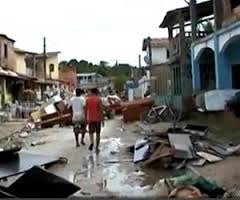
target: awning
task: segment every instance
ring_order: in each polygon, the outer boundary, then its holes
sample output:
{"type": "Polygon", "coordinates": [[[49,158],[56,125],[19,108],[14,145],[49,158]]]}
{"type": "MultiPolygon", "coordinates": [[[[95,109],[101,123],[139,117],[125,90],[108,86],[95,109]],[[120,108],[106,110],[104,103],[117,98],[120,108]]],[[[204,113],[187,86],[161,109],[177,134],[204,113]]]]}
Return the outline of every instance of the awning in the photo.
{"type": "Polygon", "coordinates": [[[0,68],[0,76],[4,76],[16,78],[20,78],[16,72],[10,70],[4,69],[1,67],[0,68]]]}

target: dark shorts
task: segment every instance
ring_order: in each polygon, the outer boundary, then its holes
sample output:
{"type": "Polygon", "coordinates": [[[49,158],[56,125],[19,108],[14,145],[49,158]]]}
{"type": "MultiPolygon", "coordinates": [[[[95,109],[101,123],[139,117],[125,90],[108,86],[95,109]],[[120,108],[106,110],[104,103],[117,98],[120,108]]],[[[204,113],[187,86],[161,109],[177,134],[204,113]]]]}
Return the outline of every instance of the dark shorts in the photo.
{"type": "Polygon", "coordinates": [[[91,134],[95,133],[100,134],[101,130],[101,122],[93,122],[89,123],[89,133],[91,134]]]}
{"type": "Polygon", "coordinates": [[[86,131],[86,126],[87,126],[86,122],[73,122],[73,129],[74,133],[78,134],[84,131],[85,133],[86,131]]]}

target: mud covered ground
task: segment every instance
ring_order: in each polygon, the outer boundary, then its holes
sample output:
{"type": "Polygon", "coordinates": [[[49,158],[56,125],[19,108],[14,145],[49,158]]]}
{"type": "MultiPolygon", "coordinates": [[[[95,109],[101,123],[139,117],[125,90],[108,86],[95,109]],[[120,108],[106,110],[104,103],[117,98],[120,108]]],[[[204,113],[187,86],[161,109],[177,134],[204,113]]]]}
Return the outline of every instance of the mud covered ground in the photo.
{"type": "MultiPolygon", "coordinates": [[[[128,147],[135,144],[136,140],[144,137],[144,133],[134,129],[132,125],[127,125],[123,130],[120,118],[107,122],[102,132],[101,151],[99,155],[88,151],[89,140],[86,134],[86,141],[87,145],[76,148],[71,127],[58,128],[59,127],[33,132],[24,140],[25,146],[24,150],[34,153],[50,155],[54,155],[60,157],[65,157],[69,160],[67,164],[57,164],[50,167],[50,171],[73,182],[81,187],[81,191],[77,193],[77,196],[156,196],[159,192],[153,189],[154,184],[159,180],[173,175],[176,171],[164,170],[160,167],[156,166],[146,169],[142,169],[137,165],[132,162],[133,156],[128,150],[128,147]],[[33,147],[30,145],[34,141],[39,141],[41,140],[47,143],[33,147]]],[[[195,168],[205,176],[216,180],[219,184],[229,188],[240,185],[240,171],[238,170],[240,166],[239,157],[231,157],[219,163],[211,165],[207,165],[201,168],[195,168]]],[[[8,185],[15,179],[13,178],[1,183],[4,185],[8,185]]],[[[168,126],[165,124],[159,124],[159,128],[168,126]]]]}

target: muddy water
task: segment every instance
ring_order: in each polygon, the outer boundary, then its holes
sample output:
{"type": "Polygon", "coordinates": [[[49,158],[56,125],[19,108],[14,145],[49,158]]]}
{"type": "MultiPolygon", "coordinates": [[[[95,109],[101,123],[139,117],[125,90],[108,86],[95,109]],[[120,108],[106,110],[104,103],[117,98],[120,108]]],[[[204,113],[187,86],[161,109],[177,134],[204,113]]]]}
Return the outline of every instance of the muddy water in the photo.
{"type": "Polygon", "coordinates": [[[101,140],[102,145],[102,149],[99,155],[92,153],[86,152],[86,153],[79,162],[76,162],[76,157],[69,160],[70,163],[64,168],[61,166],[56,166],[50,170],[66,178],[70,181],[80,186],[82,189],[79,195],[90,196],[108,195],[125,196],[152,196],[156,194],[156,191],[153,191],[152,186],[160,179],[168,176],[167,172],[159,171],[156,174],[156,170],[152,169],[141,170],[140,167],[135,166],[132,161],[132,156],[129,152],[124,151],[126,146],[121,138],[117,137],[113,138],[105,138],[101,140]]]}

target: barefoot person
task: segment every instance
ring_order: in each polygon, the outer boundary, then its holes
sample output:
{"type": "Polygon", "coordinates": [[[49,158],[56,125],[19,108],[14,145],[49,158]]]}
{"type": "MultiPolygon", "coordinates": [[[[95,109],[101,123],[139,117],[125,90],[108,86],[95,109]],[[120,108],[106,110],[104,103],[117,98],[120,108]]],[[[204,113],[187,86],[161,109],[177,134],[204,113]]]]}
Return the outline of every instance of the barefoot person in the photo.
{"type": "Polygon", "coordinates": [[[89,150],[92,151],[94,146],[94,140],[93,138],[95,132],[96,134],[96,153],[100,153],[99,152],[100,137],[101,129],[102,124],[104,127],[104,123],[103,108],[101,98],[100,98],[98,89],[97,88],[93,88],[95,89],[92,89],[90,94],[86,101],[86,104],[87,118],[89,130],[90,142],[89,150]]]}
{"type": "Polygon", "coordinates": [[[79,134],[81,133],[82,135],[81,140],[81,144],[84,145],[85,145],[84,141],[84,137],[86,132],[86,114],[85,107],[86,103],[84,95],[84,91],[79,88],[77,88],[76,91],[76,96],[71,98],[70,102],[69,107],[72,107],[73,117],[72,116],[73,127],[73,131],[75,135],[76,144],[76,148],[80,146],[79,141],[79,134]]]}

